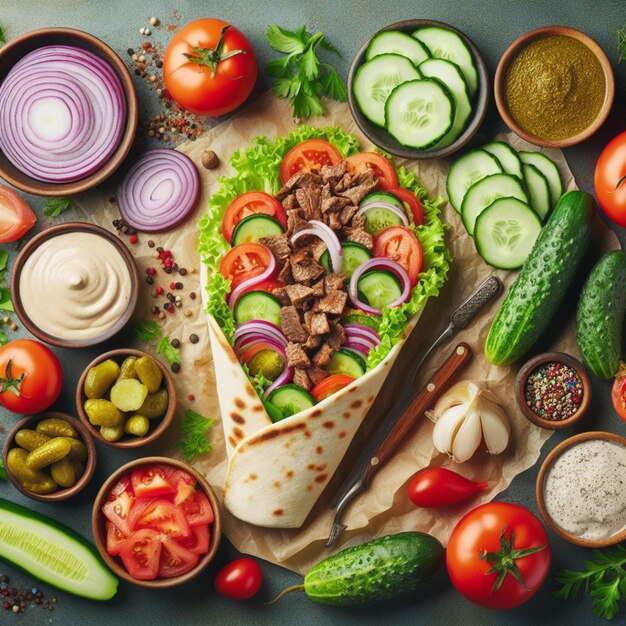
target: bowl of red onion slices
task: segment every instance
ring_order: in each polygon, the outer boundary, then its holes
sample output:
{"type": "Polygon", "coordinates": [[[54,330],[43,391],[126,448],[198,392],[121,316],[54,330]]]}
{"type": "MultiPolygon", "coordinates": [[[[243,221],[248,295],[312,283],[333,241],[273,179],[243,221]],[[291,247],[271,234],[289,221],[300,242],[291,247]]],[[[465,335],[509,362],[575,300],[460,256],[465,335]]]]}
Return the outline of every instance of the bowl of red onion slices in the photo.
{"type": "Polygon", "coordinates": [[[28,193],[45,196],[59,196],[72,195],[94,187],[109,177],[120,165],[129,151],[137,129],[138,115],[137,97],[130,72],[116,53],[103,42],[90,34],[69,28],[47,28],[26,33],[0,49],[0,176],[12,185],[28,193]]]}

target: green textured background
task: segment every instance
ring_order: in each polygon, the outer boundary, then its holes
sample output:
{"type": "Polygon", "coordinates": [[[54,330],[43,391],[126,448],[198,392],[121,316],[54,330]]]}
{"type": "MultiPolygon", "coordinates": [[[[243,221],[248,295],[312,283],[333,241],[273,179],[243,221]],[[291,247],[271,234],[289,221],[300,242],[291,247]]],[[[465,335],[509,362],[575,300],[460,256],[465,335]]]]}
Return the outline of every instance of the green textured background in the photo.
{"type": "MultiPolygon", "coordinates": [[[[381,26],[406,18],[430,18],[446,21],[465,31],[481,49],[492,77],[501,54],[516,37],[537,26],[560,24],[580,28],[599,42],[613,61],[618,83],[626,83],[626,66],[617,66],[615,30],[626,22],[626,4],[623,0],[518,2],[486,1],[339,1],[231,0],[227,2],[103,0],[99,1],[63,0],[0,0],[0,21],[9,39],[29,30],[52,25],[76,27],[98,35],[127,60],[126,49],[140,42],[139,28],[148,25],[147,18],[153,14],[168,24],[175,9],[183,22],[206,16],[220,17],[238,26],[255,46],[261,67],[273,55],[264,42],[264,30],[271,21],[293,29],[302,24],[324,31],[343,56],[335,64],[345,78],[350,60],[362,42],[381,26]]],[[[531,602],[511,612],[491,612],[471,605],[445,581],[417,597],[362,608],[336,609],[313,605],[302,595],[291,595],[270,608],[261,605],[284,587],[301,582],[299,577],[284,569],[263,563],[265,581],[260,597],[242,604],[226,600],[216,594],[211,584],[218,567],[237,555],[234,549],[225,541],[214,564],[198,580],[177,589],[153,592],[122,583],[117,597],[108,603],[94,603],[39,585],[47,597],[56,594],[60,601],[52,614],[35,607],[18,616],[0,611],[0,623],[38,625],[52,623],[71,626],[86,624],[166,625],[173,624],[374,624],[407,622],[429,624],[603,624],[592,615],[590,600],[565,602],[553,599],[551,577],[531,602]]],[[[91,538],[90,515],[92,500],[103,481],[115,469],[138,454],[98,445],[98,467],[88,489],[71,502],[49,505],[26,499],[7,483],[0,484],[0,496],[19,502],[64,522],[91,538]]],[[[565,152],[581,188],[591,191],[595,162],[602,147],[616,133],[626,129],[624,94],[618,89],[613,114],[593,140],[565,152]]],[[[64,389],[56,408],[73,412],[73,389],[84,366],[108,345],[93,350],[71,351],[57,350],[65,371],[64,389]]],[[[618,421],[608,399],[609,384],[595,384],[592,409],[584,422],[584,430],[603,429],[626,434],[626,424],[618,421]]],[[[500,499],[522,504],[535,511],[534,482],[541,459],[534,468],[517,477],[500,499]]],[[[590,552],[570,545],[551,534],[554,567],[579,567],[590,552]]],[[[137,80],[142,115],[149,114],[156,97],[137,80]]],[[[493,104],[482,132],[488,134],[504,129],[493,104]]],[[[31,585],[30,577],[0,563],[0,573],[7,573],[15,584],[31,585]]],[[[556,434],[544,447],[542,457],[559,442],[574,432],[556,434]]],[[[0,422],[7,429],[16,419],[2,408],[0,422]]],[[[614,622],[626,623],[626,606],[614,622]]],[[[34,207],[41,208],[40,199],[30,198],[34,207]]],[[[168,34],[160,32],[157,39],[165,41],[168,34]]],[[[51,221],[40,220],[38,229],[51,221]]],[[[268,86],[261,82],[257,92],[268,86]]],[[[623,245],[625,231],[619,233],[623,245]]]]}

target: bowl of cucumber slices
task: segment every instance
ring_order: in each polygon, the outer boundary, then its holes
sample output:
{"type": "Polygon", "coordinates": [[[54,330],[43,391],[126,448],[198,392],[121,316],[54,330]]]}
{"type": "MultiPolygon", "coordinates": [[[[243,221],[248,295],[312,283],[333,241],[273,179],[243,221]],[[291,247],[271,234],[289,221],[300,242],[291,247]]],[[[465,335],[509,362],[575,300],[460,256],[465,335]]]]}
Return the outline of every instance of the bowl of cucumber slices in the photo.
{"type": "Polygon", "coordinates": [[[362,45],[351,64],[348,77],[348,96],[351,112],[359,128],[374,144],[396,156],[412,159],[425,159],[445,157],[459,150],[474,136],[485,117],[489,96],[489,81],[484,61],[478,49],[466,35],[454,27],[442,22],[424,19],[400,21],[387,26],[377,32],[362,45]]]}

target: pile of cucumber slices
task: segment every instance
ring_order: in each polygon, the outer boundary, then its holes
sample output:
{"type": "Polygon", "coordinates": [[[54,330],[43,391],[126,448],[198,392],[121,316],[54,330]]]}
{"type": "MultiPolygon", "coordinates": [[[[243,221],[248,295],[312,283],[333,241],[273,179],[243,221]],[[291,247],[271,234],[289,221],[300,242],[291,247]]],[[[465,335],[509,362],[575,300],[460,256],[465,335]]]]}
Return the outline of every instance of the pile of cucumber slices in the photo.
{"type": "Polygon", "coordinates": [[[472,103],[478,88],[478,74],[472,53],[464,39],[455,32],[438,26],[424,26],[410,35],[400,31],[385,31],[373,37],[366,50],[366,62],[357,70],[352,87],[354,98],[359,109],[370,122],[383,128],[402,145],[421,150],[436,150],[449,146],[463,133],[472,116],[472,103]]]}
{"type": "Polygon", "coordinates": [[[450,167],[446,183],[449,200],[456,211],[460,213],[467,232],[474,238],[477,250],[485,261],[496,268],[513,269],[521,267],[529,253],[549,213],[562,195],[562,183],[560,173],[556,164],[542,153],[521,151],[517,152],[505,142],[493,141],[460,157],[450,167]]]}

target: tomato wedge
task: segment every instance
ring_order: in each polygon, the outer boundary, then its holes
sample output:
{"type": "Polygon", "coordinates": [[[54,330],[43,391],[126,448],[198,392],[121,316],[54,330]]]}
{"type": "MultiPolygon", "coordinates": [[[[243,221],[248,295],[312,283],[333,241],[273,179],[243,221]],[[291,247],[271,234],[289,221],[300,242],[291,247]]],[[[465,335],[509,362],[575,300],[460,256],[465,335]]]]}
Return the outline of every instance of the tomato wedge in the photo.
{"type": "Polygon", "coordinates": [[[618,374],[613,384],[611,396],[613,405],[620,418],[626,422],[626,371],[623,372],[618,374]]]}
{"type": "Polygon", "coordinates": [[[233,289],[240,284],[245,281],[261,274],[267,269],[272,261],[272,253],[267,247],[257,243],[243,243],[231,249],[223,258],[220,264],[220,271],[223,276],[231,281],[231,288],[233,289]]]}
{"type": "Polygon", "coordinates": [[[5,185],[0,184],[0,243],[7,243],[15,241],[19,239],[34,226],[37,220],[36,216],[30,207],[20,195],[5,185]]]}
{"type": "Polygon", "coordinates": [[[402,187],[391,187],[386,190],[394,195],[404,203],[410,210],[415,225],[422,225],[424,221],[424,207],[420,200],[416,197],[414,193],[407,189],[402,187]]]}
{"type": "Polygon", "coordinates": [[[418,282],[423,260],[423,254],[421,245],[415,234],[407,228],[400,226],[393,226],[383,230],[374,239],[374,247],[373,252],[375,257],[384,257],[395,261],[407,271],[411,285],[412,287],[418,282]]]}
{"type": "Polygon", "coordinates": [[[191,551],[169,537],[162,538],[161,556],[157,574],[158,578],[169,578],[182,575],[195,567],[200,559],[199,555],[191,551]]]}
{"type": "Polygon", "coordinates": [[[191,532],[183,511],[180,507],[169,501],[164,499],[137,501],[130,514],[129,519],[130,527],[134,530],[149,528],[169,537],[188,537],[191,532]]]}
{"type": "Polygon", "coordinates": [[[189,527],[194,527],[200,525],[211,524],[214,520],[214,513],[208,499],[204,493],[196,490],[193,494],[179,505],[189,527]]]}
{"type": "Polygon", "coordinates": [[[282,287],[282,283],[275,279],[268,279],[259,283],[252,285],[245,289],[241,292],[240,297],[247,293],[251,291],[262,291],[272,294],[273,290],[282,287]]]}
{"type": "Polygon", "coordinates": [[[176,490],[174,498],[174,504],[177,506],[193,494],[196,488],[196,481],[188,472],[181,470],[177,470],[171,474],[170,479],[176,490]]]}
{"type": "Polygon", "coordinates": [[[244,218],[254,214],[265,214],[273,217],[279,221],[285,230],[287,230],[287,216],[285,210],[280,202],[274,197],[264,192],[258,191],[253,191],[244,193],[233,200],[226,210],[222,222],[222,230],[224,237],[228,243],[231,243],[233,232],[238,223],[244,218]]]}
{"type": "Polygon", "coordinates": [[[319,170],[325,165],[335,165],[342,161],[342,156],[335,146],[325,140],[317,139],[311,139],[296,145],[285,155],[281,164],[280,173],[280,178],[283,184],[298,172],[308,172],[314,170],[319,170]]]}
{"type": "Polygon", "coordinates": [[[373,152],[362,152],[351,156],[346,159],[347,167],[348,171],[353,174],[364,173],[372,173],[378,180],[380,189],[398,188],[398,179],[394,168],[390,161],[379,153],[373,152]]]}
{"type": "Polygon", "coordinates": [[[335,374],[326,378],[319,383],[312,389],[311,393],[317,402],[321,401],[345,387],[356,379],[352,377],[344,374],[335,374]]]}
{"type": "Polygon", "coordinates": [[[167,478],[165,472],[161,467],[154,465],[141,467],[132,471],[131,476],[131,481],[136,498],[157,498],[175,494],[176,490],[172,484],[167,478]]]}
{"type": "Polygon", "coordinates": [[[210,537],[210,533],[208,525],[199,525],[191,528],[191,535],[187,538],[180,538],[179,543],[191,552],[201,555],[205,554],[209,551],[210,537]]]}
{"type": "Polygon", "coordinates": [[[129,490],[124,492],[105,503],[103,507],[103,513],[111,523],[112,522],[124,535],[129,536],[132,530],[129,521],[129,517],[135,501],[135,497],[129,493],[129,490]]]}
{"type": "Polygon", "coordinates": [[[161,551],[161,540],[159,535],[156,531],[148,529],[143,529],[136,532],[121,544],[119,555],[125,567],[130,575],[134,578],[140,580],[151,580],[157,577],[159,569],[159,562],[161,551]]]}
{"type": "Polygon", "coordinates": [[[120,552],[121,546],[127,537],[117,528],[117,526],[107,519],[106,522],[106,545],[107,553],[112,556],[118,555],[120,552]]]}

